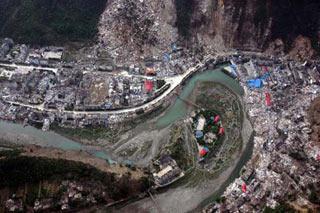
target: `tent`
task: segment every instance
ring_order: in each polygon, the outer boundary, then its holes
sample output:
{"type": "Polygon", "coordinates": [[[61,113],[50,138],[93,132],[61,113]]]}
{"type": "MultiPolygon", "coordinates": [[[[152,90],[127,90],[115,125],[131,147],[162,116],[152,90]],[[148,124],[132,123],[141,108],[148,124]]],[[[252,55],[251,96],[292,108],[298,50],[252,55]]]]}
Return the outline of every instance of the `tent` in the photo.
{"type": "Polygon", "coordinates": [[[203,147],[200,151],[199,153],[200,157],[204,157],[209,151],[210,150],[206,147],[203,147]]]}
{"type": "Polygon", "coordinates": [[[224,135],[225,131],[223,127],[220,127],[218,135],[219,134],[220,135],[224,135]]]}
{"type": "Polygon", "coordinates": [[[267,106],[271,106],[271,97],[270,93],[265,93],[266,103],[267,106]]]}
{"type": "Polygon", "coordinates": [[[262,80],[258,78],[259,79],[255,79],[249,80],[247,81],[247,85],[251,88],[261,88],[263,86],[262,81],[262,80]]]}
{"type": "Polygon", "coordinates": [[[220,118],[220,116],[218,114],[216,117],[215,115],[214,122],[215,123],[219,122],[220,118]]]}
{"type": "Polygon", "coordinates": [[[266,66],[262,66],[262,68],[265,73],[268,72],[268,68],[266,66]]]}
{"type": "Polygon", "coordinates": [[[153,91],[153,86],[154,88],[153,81],[147,80],[146,80],[144,84],[145,88],[145,89],[148,93],[153,91]]]}
{"type": "Polygon", "coordinates": [[[247,189],[247,187],[245,183],[243,183],[242,186],[242,192],[245,193],[246,193],[247,189]]]}
{"type": "Polygon", "coordinates": [[[204,134],[203,133],[202,131],[198,130],[197,130],[195,134],[195,135],[197,139],[202,138],[204,134]]]}

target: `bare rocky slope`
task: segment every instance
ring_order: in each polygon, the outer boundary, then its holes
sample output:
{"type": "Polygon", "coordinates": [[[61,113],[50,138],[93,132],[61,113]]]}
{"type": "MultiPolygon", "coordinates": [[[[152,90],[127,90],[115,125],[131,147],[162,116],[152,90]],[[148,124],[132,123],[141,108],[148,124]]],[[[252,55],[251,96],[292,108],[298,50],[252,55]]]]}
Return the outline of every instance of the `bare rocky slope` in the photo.
{"type": "Polygon", "coordinates": [[[99,35],[100,42],[111,51],[112,56],[120,60],[150,56],[164,51],[169,48],[172,42],[176,42],[197,48],[205,52],[220,51],[232,48],[244,50],[259,50],[282,53],[284,50],[287,54],[293,48],[298,50],[292,52],[292,56],[302,55],[304,59],[315,56],[319,49],[320,23],[320,2],[316,0],[279,0],[245,0],[241,1],[235,0],[147,0],[136,1],[114,0],[108,2],[106,9],[100,20],[99,35]]]}
{"type": "Polygon", "coordinates": [[[266,50],[279,52],[284,51],[289,52],[293,47],[300,50],[292,53],[294,56],[299,55],[310,57],[319,52],[320,4],[319,0],[163,0],[97,0],[91,1],[79,0],[75,1],[67,0],[55,1],[37,0],[2,0],[0,4],[0,37],[11,37],[16,41],[28,43],[45,45],[49,43],[62,45],[72,41],[91,41],[98,38],[99,47],[105,47],[117,61],[124,61],[137,59],[141,56],[159,55],[169,49],[172,43],[179,41],[184,44],[206,52],[217,51],[233,48],[248,50],[266,50]],[[299,44],[307,45],[306,52],[299,44]],[[316,51],[310,50],[311,46],[316,51]]]}

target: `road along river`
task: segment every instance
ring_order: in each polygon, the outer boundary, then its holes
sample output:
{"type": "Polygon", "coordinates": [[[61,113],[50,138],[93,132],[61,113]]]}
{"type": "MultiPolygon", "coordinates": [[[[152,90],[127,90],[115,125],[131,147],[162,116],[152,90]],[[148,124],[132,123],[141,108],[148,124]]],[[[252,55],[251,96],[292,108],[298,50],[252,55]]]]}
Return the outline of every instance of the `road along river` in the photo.
{"type": "MultiPolygon", "coordinates": [[[[164,212],[187,212],[203,206],[210,202],[224,190],[227,185],[237,177],[242,166],[250,159],[253,145],[250,141],[252,135],[251,124],[244,115],[242,129],[242,138],[243,144],[233,162],[219,174],[206,180],[195,186],[190,186],[190,184],[184,185],[178,187],[170,188],[166,191],[155,196],[156,200],[164,212]]],[[[85,146],[75,141],[66,138],[53,132],[44,132],[32,127],[24,127],[20,124],[16,124],[0,121],[0,139],[22,145],[25,144],[36,144],[45,147],[52,147],[67,150],[80,150],[87,151],[97,157],[110,160],[108,153],[98,147],[85,146]]],[[[195,74],[185,83],[179,96],[187,100],[192,93],[198,83],[210,81],[220,83],[237,94],[240,100],[243,92],[239,84],[234,80],[217,69],[218,70],[207,71],[195,74]]],[[[188,115],[188,107],[181,99],[176,99],[172,104],[154,123],[154,127],[159,130],[167,128],[172,124],[188,115]]],[[[146,198],[129,205],[119,210],[119,212],[132,212],[132,209],[136,209],[139,211],[156,212],[158,211],[154,204],[150,199],[146,198]]]]}

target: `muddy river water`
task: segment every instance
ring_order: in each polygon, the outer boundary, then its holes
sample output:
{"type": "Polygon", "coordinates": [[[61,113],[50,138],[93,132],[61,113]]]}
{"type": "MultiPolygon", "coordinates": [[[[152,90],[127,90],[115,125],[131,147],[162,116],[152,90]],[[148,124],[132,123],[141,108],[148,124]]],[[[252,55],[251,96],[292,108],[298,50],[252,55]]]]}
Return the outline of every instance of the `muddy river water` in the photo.
{"type": "MultiPolygon", "coordinates": [[[[221,84],[227,87],[240,96],[243,94],[243,90],[237,81],[228,76],[218,69],[211,71],[207,71],[194,75],[183,87],[183,89],[179,95],[183,99],[188,99],[196,86],[197,83],[210,81],[211,82],[216,82],[221,84]]],[[[167,126],[186,116],[187,112],[187,108],[186,103],[181,100],[182,99],[177,99],[174,103],[168,110],[157,122],[157,126],[160,127],[167,126]]]]}
{"type": "MultiPolygon", "coordinates": [[[[239,174],[242,167],[251,157],[253,146],[252,139],[252,129],[249,120],[244,116],[242,136],[243,138],[243,145],[236,160],[217,177],[205,183],[196,189],[185,187],[179,187],[174,189],[170,189],[164,193],[157,195],[156,199],[164,212],[185,212],[200,208],[207,204],[222,193],[227,185],[231,183],[239,174]],[[201,191],[203,187],[203,192],[201,196],[197,196],[201,191]]],[[[82,145],[82,144],[64,137],[53,132],[44,132],[38,129],[31,127],[24,127],[20,124],[16,124],[3,121],[0,121],[0,139],[13,142],[20,145],[25,144],[34,144],[46,147],[52,147],[67,150],[80,150],[87,151],[97,157],[112,161],[107,153],[102,149],[95,147],[82,145]]],[[[239,83],[225,74],[219,69],[215,70],[211,70],[196,74],[186,82],[180,94],[180,98],[187,99],[191,95],[197,83],[210,81],[219,83],[230,89],[241,98],[243,91],[239,83]]],[[[167,127],[186,116],[188,112],[186,104],[181,99],[176,99],[174,103],[154,122],[158,129],[162,129],[167,127]]],[[[132,209],[143,210],[149,212],[158,212],[154,204],[150,199],[146,198],[118,211],[121,212],[131,212],[132,209]]]]}

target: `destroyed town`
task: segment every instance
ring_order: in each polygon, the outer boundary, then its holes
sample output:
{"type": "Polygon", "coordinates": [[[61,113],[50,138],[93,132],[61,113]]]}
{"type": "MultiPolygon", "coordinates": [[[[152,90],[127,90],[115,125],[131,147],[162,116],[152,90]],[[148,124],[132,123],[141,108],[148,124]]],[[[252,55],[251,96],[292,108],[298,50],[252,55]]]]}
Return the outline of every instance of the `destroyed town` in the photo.
{"type": "Polygon", "coordinates": [[[0,0],[0,212],[125,212],[176,213],[195,212],[208,213],[259,212],[263,213],[320,212],[320,1],[313,0],[126,0],[0,0]]]}

